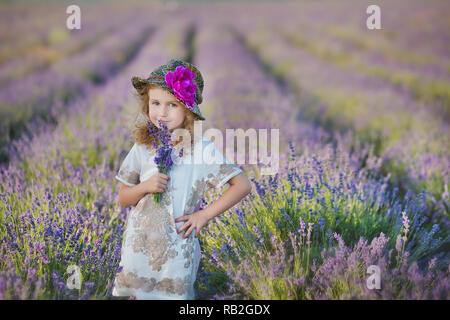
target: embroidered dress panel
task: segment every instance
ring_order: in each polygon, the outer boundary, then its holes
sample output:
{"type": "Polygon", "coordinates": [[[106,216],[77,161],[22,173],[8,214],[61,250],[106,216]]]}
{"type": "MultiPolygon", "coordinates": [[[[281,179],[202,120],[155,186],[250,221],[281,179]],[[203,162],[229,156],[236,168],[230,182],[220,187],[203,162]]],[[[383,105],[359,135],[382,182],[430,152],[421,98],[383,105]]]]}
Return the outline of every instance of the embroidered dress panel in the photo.
{"type": "Polygon", "coordinates": [[[115,178],[125,184],[129,186],[134,186],[140,183],[141,161],[139,153],[139,146],[135,143],[123,161],[118,173],[115,178]]]}
{"type": "MultiPolygon", "coordinates": [[[[160,206],[154,203],[153,195],[148,193],[130,210],[126,222],[122,242],[121,259],[119,265],[122,269],[115,277],[112,296],[134,296],[138,299],[183,299],[190,300],[195,299],[194,284],[201,256],[201,248],[194,228],[187,240],[182,238],[185,232],[177,234],[176,230],[182,226],[184,222],[175,223],[175,219],[181,216],[191,214],[199,210],[205,192],[211,188],[220,188],[232,177],[243,171],[227,159],[218,151],[213,142],[203,137],[195,141],[193,151],[202,152],[204,160],[199,163],[193,163],[192,153],[185,152],[183,158],[175,162],[169,174],[170,179],[163,194],[160,206]]],[[[133,186],[145,181],[158,171],[154,161],[155,153],[143,145],[139,145],[135,143],[123,161],[115,178],[129,186],[133,186]]]]}

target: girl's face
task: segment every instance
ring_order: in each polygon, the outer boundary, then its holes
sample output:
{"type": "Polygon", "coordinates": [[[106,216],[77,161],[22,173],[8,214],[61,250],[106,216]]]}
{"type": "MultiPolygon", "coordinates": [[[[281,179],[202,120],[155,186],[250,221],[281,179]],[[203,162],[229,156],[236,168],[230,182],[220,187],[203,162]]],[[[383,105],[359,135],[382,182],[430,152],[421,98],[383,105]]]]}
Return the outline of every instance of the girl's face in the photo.
{"type": "Polygon", "coordinates": [[[181,128],[184,121],[185,117],[187,111],[185,106],[181,103],[171,94],[165,90],[158,88],[150,88],[149,91],[149,117],[153,124],[159,128],[158,119],[165,123],[168,129],[174,129],[181,128]]]}

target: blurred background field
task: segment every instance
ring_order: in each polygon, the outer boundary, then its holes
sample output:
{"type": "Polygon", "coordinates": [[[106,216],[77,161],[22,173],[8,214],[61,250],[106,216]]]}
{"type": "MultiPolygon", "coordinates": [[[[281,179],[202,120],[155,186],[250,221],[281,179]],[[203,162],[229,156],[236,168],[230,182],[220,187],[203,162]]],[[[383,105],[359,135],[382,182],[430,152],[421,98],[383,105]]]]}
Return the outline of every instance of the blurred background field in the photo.
{"type": "MultiPolygon", "coordinates": [[[[376,1],[381,9],[381,30],[366,29],[367,8],[372,2],[363,0],[317,1],[77,1],[81,9],[81,30],[66,29],[68,1],[34,1],[0,2],[0,196],[0,299],[118,299],[110,295],[119,260],[125,221],[130,208],[119,207],[116,172],[133,143],[131,129],[139,108],[129,79],[136,75],[143,77],[170,58],[181,58],[198,66],[205,80],[204,99],[200,107],[206,118],[202,128],[280,129],[280,171],[274,176],[262,175],[260,165],[241,165],[252,182],[253,192],[237,205],[208,223],[201,233],[202,259],[196,283],[197,299],[449,299],[449,205],[450,33],[450,2],[406,0],[376,1]],[[67,289],[67,266],[74,264],[80,266],[84,281],[80,290],[67,289]],[[377,264],[381,272],[381,289],[367,288],[368,266],[377,264]]],[[[204,207],[219,197],[223,190],[210,190],[203,200],[204,207]]]]}

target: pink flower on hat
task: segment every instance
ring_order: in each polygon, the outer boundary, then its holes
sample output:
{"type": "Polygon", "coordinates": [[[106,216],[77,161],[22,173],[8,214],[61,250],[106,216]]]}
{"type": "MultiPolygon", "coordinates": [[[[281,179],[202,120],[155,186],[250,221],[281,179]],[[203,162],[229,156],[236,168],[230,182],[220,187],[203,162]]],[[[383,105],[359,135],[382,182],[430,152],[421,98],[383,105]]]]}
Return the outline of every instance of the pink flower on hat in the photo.
{"type": "Polygon", "coordinates": [[[181,100],[192,110],[195,99],[195,94],[197,87],[193,80],[196,76],[191,70],[181,65],[176,67],[175,71],[169,72],[165,76],[165,80],[167,85],[172,88],[174,94],[177,98],[181,100]]]}

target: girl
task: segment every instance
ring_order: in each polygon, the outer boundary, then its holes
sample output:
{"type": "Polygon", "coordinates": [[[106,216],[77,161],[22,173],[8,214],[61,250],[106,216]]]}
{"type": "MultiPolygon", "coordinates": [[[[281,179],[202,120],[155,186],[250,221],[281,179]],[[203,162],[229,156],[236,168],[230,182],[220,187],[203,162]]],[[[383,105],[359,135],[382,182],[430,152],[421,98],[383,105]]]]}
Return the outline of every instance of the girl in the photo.
{"type": "MultiPolygon", "coordinates": [[[[194,120],[205,120],[197,106],[202,102],[203,79],[198,69],[193,65],[181,60],[170,59],[167,64],[156,68],[147,79],[133,77],[132,82],[137,91],[141,104],[141,112],[145,121],[137,122],[133,134],[136,142],[124,160],[116,177],[120,182],[119,201],[121,206],[133,206],[126,220],[119,270],[114,282],[113,296],[131,296],[137,299],[194,299],[194,284],[200,260],[200,248],[198,237],[200,231],[210,220],[233,206],[251,192],[251,184],[241,169],[226,159],[216,148],[213,142],[201,136],[195,138],[193,128],[194,120]],[[164,122],[169,129],[185,128],[190,134],[191,152],[185,152],[173,165],[167,175],[159,173],[154,161],[155,153],[152,143],[155,138],[149,134],[150,127],[160,129],[159,121],[164,122]],[[210,188],[221,188],[226,182],[231,186],[219,199],[205,208],[199,210],[204,193],[210,188]],[[193,158],[187,158],[196,152],[202,152],[204,162],[191,164],[193,158]],[[155,204],[152,193],[162,193],[161,204],[155,204]]],[[[181,150],[179,140],[174,147],[177,155],[181,150]]]]}

